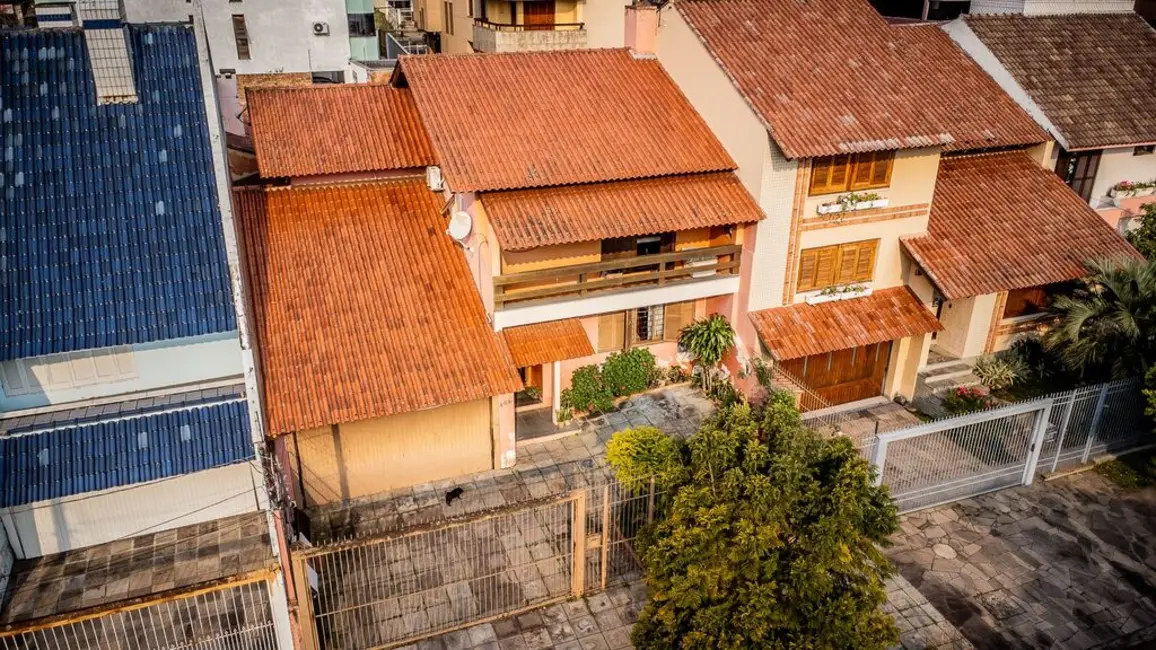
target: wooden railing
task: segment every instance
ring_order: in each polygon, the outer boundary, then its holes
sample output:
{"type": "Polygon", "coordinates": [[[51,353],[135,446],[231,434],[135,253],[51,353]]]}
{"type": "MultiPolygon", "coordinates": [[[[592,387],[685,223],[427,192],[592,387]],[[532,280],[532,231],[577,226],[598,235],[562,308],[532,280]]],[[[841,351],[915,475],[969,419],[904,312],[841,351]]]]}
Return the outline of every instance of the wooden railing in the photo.
{"type": "Polygon", "coordinates": [[[640,256],[608,261],[502,275],[494,278],[494,309],[500,309],[513,303],[550,302],[580,297],[593,293],[604,293],[716,279],[721,276],[738,275],[741,245],[727,245],[660,254],[640,256]],[[702,263],[703,258],[714,258],[713,263],[702,263]]]}
{"type": "Polygon", "coordinates": [[[578,31],[584,29],[584,23],[570,23],[528,24],[497,23],[476,17],[473,22],[476,26],[496,31],[507,32],[538,31],[578,31]]]}

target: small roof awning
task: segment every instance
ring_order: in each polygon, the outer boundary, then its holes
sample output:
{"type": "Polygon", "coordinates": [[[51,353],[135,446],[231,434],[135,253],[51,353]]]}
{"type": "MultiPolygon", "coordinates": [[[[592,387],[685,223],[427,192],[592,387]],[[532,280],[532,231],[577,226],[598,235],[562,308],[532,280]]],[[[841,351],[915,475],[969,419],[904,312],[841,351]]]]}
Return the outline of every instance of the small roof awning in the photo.
{"type": "Polygon", "coordinates": [[[764,214],[733,172],[726,172],[684,175],[625,181],[484,193],[481,198],[502,250],[523,250],[544,246],[621,237],[641,236],[688,229],[758,222],[764,214]]]}
{"type": "Polygon", "coordinates": [[[508,348],[515,365],[520,368],[593,355],[594,349],[580,321],[575,318],[571,318],[504,329],[501,333],[508,348]]]}
{"type": "Polygon", "coordinates": [[[1054,173],[1040,166],[1023,151],[942,158],[926,235],[904,237],[901,243],[948,300],[1044,285],[1076,279],[1087,274],[1085,262],[1100,257],[1138,257],[1138,253],[1054,173]]]}
{"type": "Polygon", "coordinates": [[[907,287],[896,287],[876,291],[864,297],[812,305],[804,303],[752,312],[750,317],[762,342],[776,360],[782,361],[905,338],[942,330],[942,326],[930,312],[907,287]]]}

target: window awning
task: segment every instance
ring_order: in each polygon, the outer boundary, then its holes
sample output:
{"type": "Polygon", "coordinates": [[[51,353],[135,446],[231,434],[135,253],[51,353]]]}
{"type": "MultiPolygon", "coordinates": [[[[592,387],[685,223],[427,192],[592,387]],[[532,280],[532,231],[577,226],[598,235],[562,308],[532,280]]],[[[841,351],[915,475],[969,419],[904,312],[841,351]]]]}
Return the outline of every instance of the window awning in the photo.
{"type": "Polygon", "coordinates": [[[593,355],[594,349],[580,321],[574,318],[503,329],[501,332],[515,365],[520,368],[593,355]]]}
{"type": "Polygon", "coordinates": [[[750,317],[762,342],[776,360],[782,361],[905,338],[942,330],[942,326],[931,313],[906,286],[877,290],[869,296],[814,305],[800,304],[751,312],[750,317]]]}

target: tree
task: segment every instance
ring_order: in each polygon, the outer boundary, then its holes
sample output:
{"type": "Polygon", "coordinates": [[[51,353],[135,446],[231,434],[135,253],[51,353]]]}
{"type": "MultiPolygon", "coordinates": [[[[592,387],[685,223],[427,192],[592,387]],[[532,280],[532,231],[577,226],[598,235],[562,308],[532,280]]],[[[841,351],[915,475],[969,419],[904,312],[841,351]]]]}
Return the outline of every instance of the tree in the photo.
{"type": "Polygon", "coordinates": [[[1144,376],[1152,364],[1156,329],[1156,267],[1142,260],[1127,258],[1108,258],[1087,263],[1089,275],[1078,284],[1070,295],[1056,297],[1050,309],[1059,321],[1044,337],[1045,344],[1059,355],[1070,368],[1086,378],[1127,377],[1144,376]]]}
{"type": "Polygon", "coordinates": [[[632,634],[638,649],[854,648],[867,650],[887,648],[899,640],[892,620],[880,609],[886,598],[883,581],[893,571],[879,548],[897,528],[896,512],[886,488],[874,485],[874,471],[845,437],[822,439],[802,425],[792,397],[774,392],[760,418],[745,404],[723,409],[704,424],[680,455],[684,468],[666,516],[640,537],[639,545],[650,595],[632,634]]]}
{"type": "Polygon", "coordinates": [[[735,344],[735,332],[725,317],[720,314],[714,314],[706,318],[693,322],[682,329],[679,334],[679,343],[686,348],[696,359],[702,369],[703,388],[709,392],[713,378],[714,371],[727,353],[735,344]]]}
{"type": "Polygon", "coordinates": [[[1156,261],[1156,203],[1149,203],[1142,206],[1144,214],[1140,219],[1140,226],[1126,235],[1128,240],[1147,260],[1156,261]]]}

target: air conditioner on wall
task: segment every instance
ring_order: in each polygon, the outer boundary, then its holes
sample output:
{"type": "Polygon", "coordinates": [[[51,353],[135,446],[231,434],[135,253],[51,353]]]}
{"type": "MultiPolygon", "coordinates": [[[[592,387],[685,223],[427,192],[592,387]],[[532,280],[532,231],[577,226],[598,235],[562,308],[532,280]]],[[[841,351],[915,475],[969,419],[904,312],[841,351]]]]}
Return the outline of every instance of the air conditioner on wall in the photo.
{"type": "Polygon", "coordinates": [[[329,35],[329,26],[327,22],[317,21],[319,22],[313,22],[312,25],[313,34],[317,36],[324,36],[329,35]]]}

